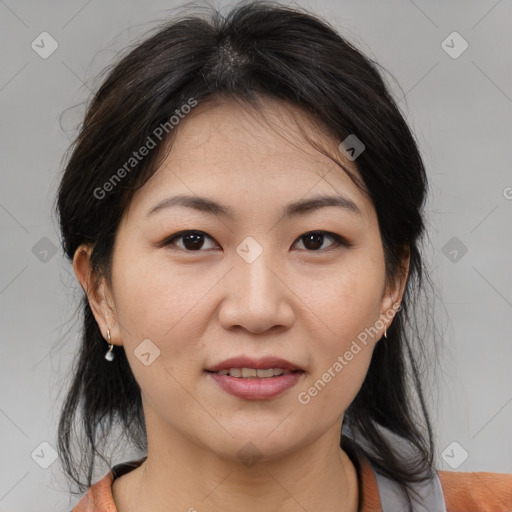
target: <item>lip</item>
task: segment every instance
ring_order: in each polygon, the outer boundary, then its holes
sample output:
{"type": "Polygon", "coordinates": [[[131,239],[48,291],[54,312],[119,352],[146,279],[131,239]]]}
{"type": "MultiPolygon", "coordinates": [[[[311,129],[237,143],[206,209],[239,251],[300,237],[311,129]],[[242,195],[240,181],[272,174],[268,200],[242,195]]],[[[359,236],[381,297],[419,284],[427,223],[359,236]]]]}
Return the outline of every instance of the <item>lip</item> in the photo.
{"type": "Polygon", "coordinates": [[[305,375],[305,371],[294,363],[278,357],[267,357],[256,359],[244,356],[239,356],[225,360],[206,369],[208,375],[221,389],[235,397],[247,400],[266,400],[275,398],[296,385],[299,380],[305,375]],[[277,368],[287,370],[292,373],[266,378],[253,377],[247,378],[241,378],[215,373],[221,370],[228,370],[231,368],[247,368],[262,369],[277,368]]]}
{"type": "Polygon", "coordinates": [[[235,397],[247,400],[266,400],[275,398],[296,385],[305,373],[302,371],[298,370],[291,373],[267,378],[260,378],[256,377],[246,378],[240,378],[209,372],[208,375],[221,389],[235,397]]]}
{"type": "Polygon", "coordinates": [[[225,360],[205,370],[209,372],[217,372],[221,370],[227,370],[231,368],[251,368],[258,369],[279,368],[291,371],[299,370],[304,371],[302,368],[284,359],[276,357],[266,357],[258,359],[255,359],[243,356],[238,356],[225,360]]]}

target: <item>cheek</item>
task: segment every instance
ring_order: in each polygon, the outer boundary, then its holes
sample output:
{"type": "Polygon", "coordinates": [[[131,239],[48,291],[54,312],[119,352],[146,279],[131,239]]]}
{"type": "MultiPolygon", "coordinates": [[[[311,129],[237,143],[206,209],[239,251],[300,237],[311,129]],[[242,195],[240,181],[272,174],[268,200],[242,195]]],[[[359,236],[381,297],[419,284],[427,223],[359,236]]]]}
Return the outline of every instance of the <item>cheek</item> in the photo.
{"type": "Polygon", "coordinates": [[[186,318],[187,313],[198,303],[208,283],[192,273],[182,268],[177,270],[160,255],[135,250],[130,253],[121,247],[113,263],[113,283],[115,292],[117,311],[120,322],[126,329],[129,341],[133,343],[139,335],[152,339],[157,342],[165,338],[168,333],[179,326],[182,319],[186,318]]]}
{"type": "MultiPolygon", "coordinates": [[[[307,414],[311,417],[321,416],[325,422],[332,424],[344,413],[356,396],[366,377],[373,353],[375,342],[371,332],[374,318],[363,309],[355,306],[352,297],[352,302],[345,304],[346,308],[341,307],[331,309],[329,316],[332,332],[327,336],[313,336],[315,352],[311,373],[304,384],[298,391],[297,399],[299,403],[308,407],[307,414]]],[[[372,303],[367,301],[366,305],[371,309],[372,303]]],[[[365,305],[363,300],[359,305],[365,305]]]]}
{"type": "Polygon", "coordinates": [[[381,291],[383,283],[383,266],[370,260],[365,262],[364,257],[356,258],[341,271],[333,276],[332,271],[329,281],[320,276],[314,291],[309,294],[309,304],[315,304],[314,309],[317,316],[315,332],[310,332],[315,348],[314,364],[306,386],[301,387],[303,400],[299,403],[306,402],[320,412],[328,410],[332,416],[332,420],[348,407],[358,392],[367,374],[375,343],[380,336],[376,335],[375,324],[379,317],[381,301],[381,291]]]}
{"type": "Polygon", "coordinates": [[[345,343],[355,338],[368,327],[372,326],[379,317],[381,307],[382,291],[384,283],[384,264],[362,253],[354,253],[345,260],[337,272],[333,272],[332,267],[321,273],[317,274],[314,286],[310,286],[310,290],[307,296],[306,304],[311,304],[312,308],[324,325],[322,330],[326,333],[329,344],[338,350],[342,350],[345,343]]]}
{"type": "Polygon", "coordinates": [[[134,251],[128,253],[121,248],[113,263],[113,287],[115,291],[115,303],[121,331],[123,345],[129,364],[146,400],[166,410],[169,403],[176,404],[186,403],[186,394],[182,385],[198,372],[198,349],[194,332],[194,317],[200,298],[204,295],[205,283],[185,272],[173,272],[169,265],[163,264],[162,259],[149,255],[139,255],[134,251]],[[144,353],[151,354],[144,360],[144,353]]]}
{"type": "Polygon", "coordinates": [[[180,268],[173,267],[162,253],[158,254],[136,254],[136,250],[129,253],[121,247],[113,263],[113,282],[117,312],[125,351],[132,370],[137,380],[146,391],[153,393],[157,380],[163,382],[163,387],[169,392],[173,387],[173,376],[181,382],[185,382],[202,374],[201,356],[205,351],[202,333],[207,315],[208,291],[213,289],[223,275],[205,271],[201,272],[197,265],[188,265],[182,264],[180,268]],[[144,366],[137,357],[138,348],[143,340],[149,340],[156,346],[155,353],[159,355],[150,366],[144,366]]]}

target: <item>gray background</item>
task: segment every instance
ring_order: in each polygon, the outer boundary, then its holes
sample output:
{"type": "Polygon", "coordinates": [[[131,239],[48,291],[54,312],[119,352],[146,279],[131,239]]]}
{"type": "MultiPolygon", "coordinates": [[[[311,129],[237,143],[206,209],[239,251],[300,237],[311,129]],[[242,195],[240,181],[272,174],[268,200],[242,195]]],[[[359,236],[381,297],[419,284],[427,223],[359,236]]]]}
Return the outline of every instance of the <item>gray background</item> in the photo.
{"type": "MultiPolygon", "coordinates": [[[[510,64],[512,1],[356,1],[312,0],[298,4],[328,19],[350,40],[394,75],[401,88],[389,81],[393,91],[418,138],[431,181],[431,193],[428,206],[432,277],[441,295],[435,307],[440,313],[436,325],[442,332],[442,371],[431,381],[433,415],[437,444],[437,468],[461,471],[512,472],[512,342],[512,279],[510,269],[512,250],[512,188],[511,159],[512,69],[510,64]],[[452,59],[441,44],[455,30],[470,44],[462,55],[452,59]]],[[[69,510],[77,500],[69,500],[58,460],[46,469],[40,466],[51,462],[52,449],[41,442],[56,446],[57,416],[77,341],[77,324],[72,320],[80,289],[59,250],[54,255],[51,248],[58,245],[58,235],[50,212],[63,163],[62,159],[84,111],[82,103],[99,82],[95,77],[123,47],[163,18],[176,1],[28,1],[0,0],[0,45],[2,49],[0,79],[1,130],[0,217],[0,321],[1,329],[0,390],[0,511],[69,510]],[[45,30],[58,42],[58,49],[45,60],[30,45],[45,30]]],[[[447,39],[452,53],[461,51],[461,39],[447,39]]],[[[130,452],[120,451],[113,463],[129,460],[130,452]]]]}

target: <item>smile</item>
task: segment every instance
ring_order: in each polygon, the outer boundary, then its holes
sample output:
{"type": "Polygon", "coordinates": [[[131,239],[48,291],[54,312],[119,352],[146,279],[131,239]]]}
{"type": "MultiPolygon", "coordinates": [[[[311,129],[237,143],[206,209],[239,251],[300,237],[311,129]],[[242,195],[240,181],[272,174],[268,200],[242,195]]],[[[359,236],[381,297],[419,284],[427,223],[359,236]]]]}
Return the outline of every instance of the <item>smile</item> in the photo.
{"type": "Polygon", "coordinates": [[[209,371],[205,372],[219,388],[230,395],[240,399],[249,400],[267,400],[275,398],[294,387],[305,374],[305,372],[301,370],[292,371],[278,368],[260,369],[248,368],[232,368],[216,371],[218,372],[209,371]]]}
{"type": "Polygon", "coordinates": [[[270,378],[286,374],[290,374],[292,371],[280,368],[259,369],[251,368],[231,368],[229,369],[224,369],[214,373],[221,375],[228,375],[232,377],[241,378],[270,378]]]}

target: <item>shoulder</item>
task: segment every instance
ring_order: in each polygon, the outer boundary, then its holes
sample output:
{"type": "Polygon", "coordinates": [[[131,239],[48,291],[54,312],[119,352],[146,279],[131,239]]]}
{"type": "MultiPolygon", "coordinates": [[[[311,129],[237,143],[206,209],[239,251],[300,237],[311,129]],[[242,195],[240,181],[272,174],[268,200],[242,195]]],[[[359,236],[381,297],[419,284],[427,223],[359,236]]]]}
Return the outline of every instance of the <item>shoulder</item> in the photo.
{"type": "Polygon", "coordinates": [[[113,498],[112,487],[114,480],[132,471],[137,468],[146,460],[146,456],[143,457],[129,462],[120,463],[114,466],[108,474],[89,488],[87,493],[83,497],[73,508],[72,512],[118,512],[113,498]]]}
{"type": "Polygon", "coordinates": [[[72,512],[117,512],[113,499],[111,486],[114,479],[114,475],[111,471],[103,478],[90,487],[88,491],[72,510],[72,512]]]}
{"type": "Polygon", "coordinates": [[[512,474],[485,472],[458,472],[439,470],[438,473],[444,495],[446,506],[448,512],[465,512],[469,511],[480,512],[512,512],[512,474]]]}

